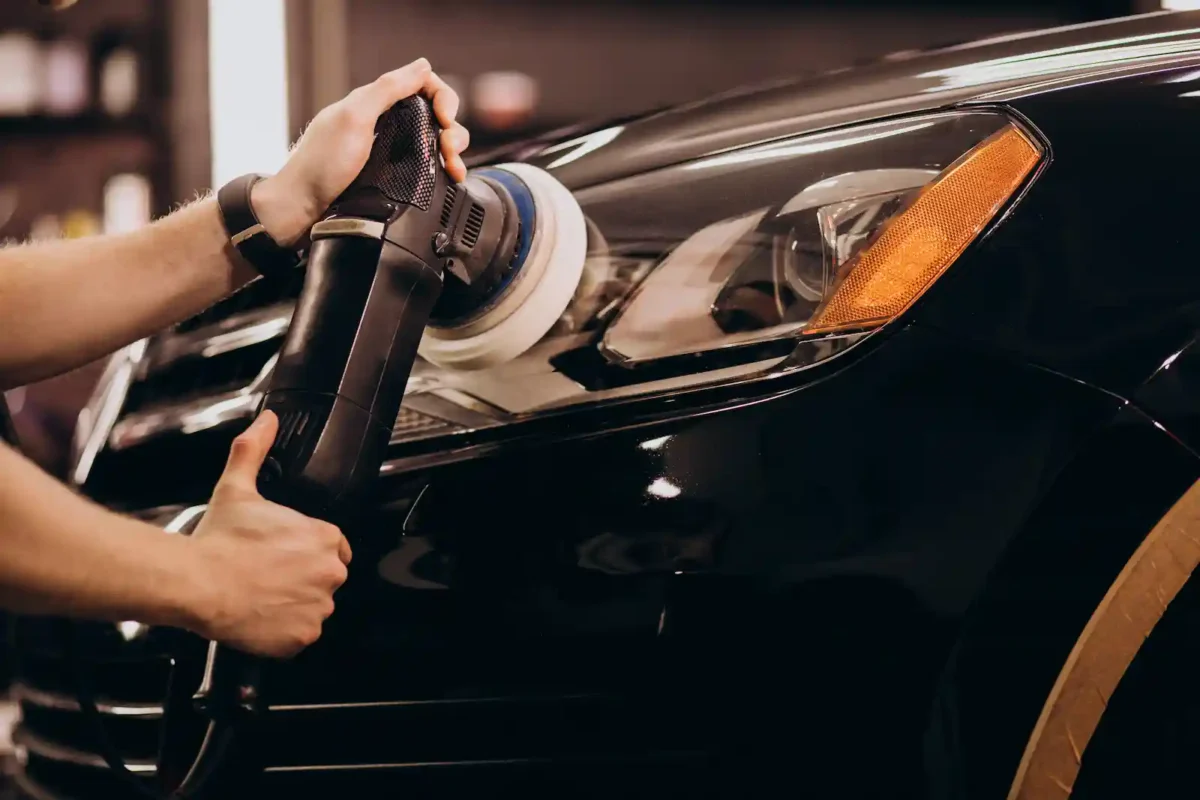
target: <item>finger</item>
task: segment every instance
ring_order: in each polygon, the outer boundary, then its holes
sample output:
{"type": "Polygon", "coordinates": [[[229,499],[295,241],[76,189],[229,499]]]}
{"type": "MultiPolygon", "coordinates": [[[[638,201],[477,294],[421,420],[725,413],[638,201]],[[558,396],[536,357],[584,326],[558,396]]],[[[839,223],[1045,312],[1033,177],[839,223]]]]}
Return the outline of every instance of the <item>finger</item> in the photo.
{"type": "Polygon", "coordinates": [[[452,179],[458,182],[465,180],[466,170],[462,160],[459,156],[469,143],[469,133],[460,125],[442,132],[440,140],[440,147],[444,163],[452,179]]]}
{"type": "Polygon", "coordinates": [[[444,130],[441,135],[441,146],[445,157],[450,158],[463,152],[468,148],[470,141],[469,131],[458,123],[444,130]]]}
{"type": "Polygon", "coordinates": [[[352,550],[350,545],[345,536],[339,533],[338,552],[339,557],[342,563],[348,567],[352,559],[352,550]]]}
{"type": "Polygon", "coordinates": [[[442,127],[448,129],[455,126],[458,112],[460,108],[460,98],[453,88],[434,72],[430,71],[426,79],[422,91],[431,100],[435,114],[442,127]]]}
{"type": "Polygon", "coordinates": [[[405,66],[381,76],[372,83],[362,88],[360,98],[373,118],[377,118],[398,102],[424,90],[431,72],[431,67],[427,59],[421,58],[405,66]]]}
{"type": "MultiPolygon", "coordinates": [[[[329,576],[329,589],[331,593],[335,593],[344,585],[348,578],[348,567],[338,562],[335,569],[331,570],[329,576]]],[[[329,604],[332,606],[332,599],[329,604]]]]}
{"type": "Polygon", "coordinates": [[[256,492],[256,482],[258,473],[275,439],[278,429],[278,418],[272,411],[264,410],[251,426],[234,439],[225,468],[219,483],[256,492]]]}
{"type": "Polygon", "coordinates": [[[460,156],[455,155],[446,159],[446,169],[451,178],[457,182],[461,182],[466,179],[467,169],[463,160],[460,156]]]}

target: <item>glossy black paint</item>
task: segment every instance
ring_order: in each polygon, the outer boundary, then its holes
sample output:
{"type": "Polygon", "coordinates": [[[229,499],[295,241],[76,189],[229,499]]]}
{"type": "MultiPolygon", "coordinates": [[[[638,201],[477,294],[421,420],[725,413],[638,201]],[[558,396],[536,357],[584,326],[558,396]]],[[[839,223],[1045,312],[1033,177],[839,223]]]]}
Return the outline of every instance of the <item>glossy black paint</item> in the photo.
{"type": "Polygon", "coordinates": [[[956,266],[915,314],[920,321],[1003,350],[1128,398],[1193,337],[1200,319],[1200,272],[1190,269],[1193,208],[1180,192],[1200,176],[1200,157],[1190,145],[1200,79],[1193,66],[1098,83],[1016,101],[1013,105],[1031,119],[1053,145],[1052,161],[1012,215],[968,261],[956,266]]]}
{"type": "MultiPolygon", "coordinates": [[[[397,479],[388,493],[399,497],[428,484],[415,503],[399,502],[357,537],[356,572],[329,637],[280,675],[276,705],[402,701],[391,707],[281,713],[272,720],[270,763],[278,766],[436,763],[504,759],[475,769],[484,784],[498,774],[538,793],[543,770],[583,757],[690,759],[664,783],[637,781],[632,790],[652,795],[681,781],[748,792],[801,773],[805,790],[840,788],[842,796],[920,796],[956,767],[922,764],[921,741],[937,696],[949,694],[967,716],[977,700],[973,684],[941,675],[973,607],[991,588],[989,574],[1017,537],[1031,536],[1037,553],[1043,537],[1028,526],[1047,497],[1060,497],[1058,512],[1082,520],[1091,493],[1063,488],[1063,469],[1121,413],[1122,402],[1089,387],[913,326],[828,380],[771,400],[667,425],[495,456],[397,479]],[[545,711],[546,695],[578,698],[545,711]],[[526,698],[502,705],[483,697],[526,698]]],[[[1153,465],[1133,461],[1106,470],[1110,480],[1162,472],[1164,493],[1196,476],[1193,457],[1141,418],[1125,439],[1166,456],[1153,465]]],[[[421,769],[339,771],[341,791],[369,793],[421,769]]],[[[1066,624],[1049,647],[1051,657],[1068,649],[1077,631],[1066,624]]],[[[571,784],[572,797],[588,795],[586,772],[571,784]]],[[[955,753],[978,746],[969,736],[951,741],[955,753]]],[[[265,790],[290,773],[267,772],[265,790]]]]}
{"type": "Polygon", "coordinates": [[[1185,346],[1168,356],[1150,379],[1139,389],[1134,398],[1135,402],[1194,452],[1200,452],[1200,345],[1200,341],[1193,339],[1185,346]]]}
{"type": "Polygon", "coordinates": [[[1068,86],[1141,65],[1177,63],[1197,55],[1200,12],[1145,15],[981,41],[854,69],[843,69],[798,80],[784,80],[773,86],[738,90],[635,120],[621,121],[594,130],[570,132],[567,142],[553,140],[518,146],[486,154],[487,161],[516,156],[550,169],[570,188],[577,189],[746,146],[867,120],[937,109],[1004,92],[1018,97],[1053,81],[1068,86]]]}
{"type": "MultiPolygon", "coordinates": [[[[356,530],[352,574],[323,642],[277,671],[265,735],[267,771],[249,796],[506,795],[565,797],[777,796],[780,788],[814,796],[1003,798],[1046,693],[1093,608],[1140,540],[1200,472],[1200,394],[1193,392],[1200,283],[1191,261],[1188,187],[1196,181],[1194,71],[1200,63],[1200,14],[1160,15],[953,50],[818,81],[732,97],[631,122],[584,154],[569,147],[531,157],[577,189],[725,150],[827,126],[965,102],[1012,105],[1051,143],[1050,163],[1001,223],[969,251],[900,324],[819,368],[770,384],[738,384],[702,394],[556,419],[505,445],[398,463],[382,482],[368,519],[356,530]]],[[[200,500],[234,428],[205,433],[208,461],[195,461],[171,498],[143,452],[148,487],[130,500],[109,464],[90,488],[109,501],[133,505],[200,500]]],[[[168,763],[191,758],[186,735],[168,753],[168,763]]],[[[43,682],[54,668],[44,659],[28,669],[43,682]]],[[[137,646],[160,652],[158,631],[137,646]]],[[[120,650],[110,632],[97,649],[120,650]]]]}

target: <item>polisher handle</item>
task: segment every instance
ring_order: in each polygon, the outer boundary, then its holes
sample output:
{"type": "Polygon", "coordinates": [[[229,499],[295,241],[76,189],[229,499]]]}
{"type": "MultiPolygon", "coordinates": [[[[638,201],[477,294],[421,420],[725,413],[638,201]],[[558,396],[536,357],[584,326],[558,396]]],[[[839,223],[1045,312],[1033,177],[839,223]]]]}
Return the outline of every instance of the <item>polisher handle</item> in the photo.
{"type": "MultiPolygon", "coordinates": [[[[441,260],[432,248],[435,236],[444,226],[445,209],[455,207],[439,157],[439,129],[429,100],[416,95],[396,104],[377,120],[375,141],[364,169],[331,208],[325,220],[333,229],[314,227],[305,283],[262,405],[280,415],[280,430],[258,478],[259,491],[268,499],[337,524],[345,523],[379,473],[421,337],[442,288],[441,260]]],[[[193,700],[212,720],[206,742],[184,784],[187,789],[207,786],[219,772],[235,722],[258,715],[265,708],[261,688],[266,661],[212,642],[202,684],[193,700]]]]}
{"type": "Polygon", "coordinates": [[[345,209],[346,204],[364,205],[371,200],[380,201],[393,212],[398,204],[408,205],[428,212],[434,199],[438,181],[440,128],[429,100],[422,96],[416,95],[399,102],[379,117],[375,128],[376,138],[365,167],[334,205],[340,213],[362,215],[362,209],[345,209]]]}
{"type": "MultiPolygon", "coordinates": [[[[340,525],[348,509],[378,474],[420,338],[443,284],[434,253],[414,253],[387,240],[350,235],[321,237],[314,231],[305,283],[262,406],[278,413],[282,425],[258,479],[259,491],[268,499],[340,525]]],[[[429,100],[416,95],[394,105],[377,121],[375,142],[364,169],[331,208],[328,217],[349,216],[387,222],[399,216],[413,219],[413,228],[431,228],[422,238],[428,249],[441,212],[430,207],[445,196],[446,184],[438,155],[439,128],[429,100]]],[[[231,718],[261,710],[262,660],[213,643],[196,703],[214,718],[231,718]]]]}

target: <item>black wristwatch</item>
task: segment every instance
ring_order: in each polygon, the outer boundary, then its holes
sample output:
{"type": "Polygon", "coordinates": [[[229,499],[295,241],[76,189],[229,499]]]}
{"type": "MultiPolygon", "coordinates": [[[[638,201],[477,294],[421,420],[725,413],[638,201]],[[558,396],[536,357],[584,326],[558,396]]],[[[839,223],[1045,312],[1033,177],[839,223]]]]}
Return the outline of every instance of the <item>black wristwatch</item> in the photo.
{"type": "Polygon", "coordinates": [[[233,180],[219,190],[217,200],[224,226],[230,238],[230,243],[252,267],[267,279],[276,280],[285,280],[291,276],[302,259],[299,253],[275,242],[260,223],[251,203],[251,194],[253,186],[265,177],[255,174],[248,174],[233,180]]]}

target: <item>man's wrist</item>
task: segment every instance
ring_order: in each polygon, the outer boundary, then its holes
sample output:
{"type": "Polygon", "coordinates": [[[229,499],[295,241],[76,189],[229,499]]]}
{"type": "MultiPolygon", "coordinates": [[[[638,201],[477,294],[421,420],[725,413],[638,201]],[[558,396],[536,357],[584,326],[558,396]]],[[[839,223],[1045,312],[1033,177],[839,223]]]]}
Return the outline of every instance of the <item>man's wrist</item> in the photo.
{"type": "Polygon", "coordinates": [[[153,589],[141,621],[153,625],[162,625],[198,632],[205,628],[212,591],[196,558],[194,543],[186,535],[166,533],[146,524],[153,536],[142,541],[147,551],[142,555],[149,567],[153,589]]]}
{"type": "Polygon", "coordinates": [[[301,242],[320,212],[304,201],[304,193],[290,188],[284,178],[276,175],[265,178],[254,185],[251,194],[251,202],[255,214],[265,230],[277,244],[287,247],[295,247],[301,242]]]}

